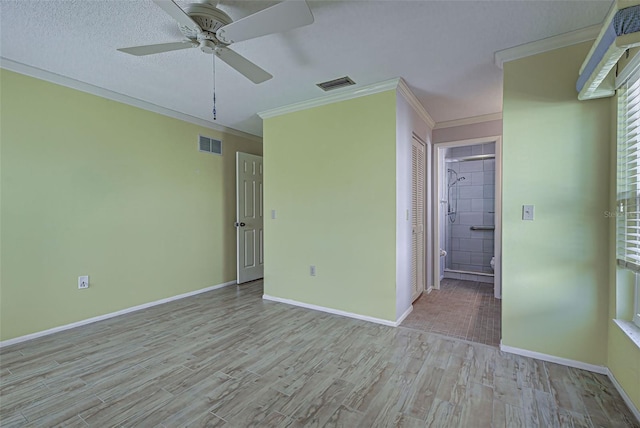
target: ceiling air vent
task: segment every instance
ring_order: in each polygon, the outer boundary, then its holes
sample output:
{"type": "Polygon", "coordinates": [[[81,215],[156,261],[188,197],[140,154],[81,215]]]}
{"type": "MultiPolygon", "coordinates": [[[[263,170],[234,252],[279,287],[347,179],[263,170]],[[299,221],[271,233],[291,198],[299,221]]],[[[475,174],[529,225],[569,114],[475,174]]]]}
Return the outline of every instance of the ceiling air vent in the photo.
{"type": "Polygon", "coordinates": [[[336,89],[347,86],[355,85],[355,83],[352,79],[346,76],[340,78],[329,81],[323,82],[316,85],[325,91],[328,91],[336,89]]]}
{"type": "Polygon", "coordinates": [[[222,141],[200,135],[199,138],[199,151],[204,152],[220,155],[222,154],[222,141]]]}

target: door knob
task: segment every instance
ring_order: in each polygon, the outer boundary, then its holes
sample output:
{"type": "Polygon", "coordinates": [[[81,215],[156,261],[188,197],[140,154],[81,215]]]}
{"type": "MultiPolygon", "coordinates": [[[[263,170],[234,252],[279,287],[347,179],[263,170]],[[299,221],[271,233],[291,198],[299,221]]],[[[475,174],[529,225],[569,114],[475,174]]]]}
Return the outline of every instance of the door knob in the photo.
{"type": "Polygon", "coordinates": [[[236,227],[243,227],[247,225],[243,222],[237,223],[239,222],[235,222],[234,225],[236,227]]]}

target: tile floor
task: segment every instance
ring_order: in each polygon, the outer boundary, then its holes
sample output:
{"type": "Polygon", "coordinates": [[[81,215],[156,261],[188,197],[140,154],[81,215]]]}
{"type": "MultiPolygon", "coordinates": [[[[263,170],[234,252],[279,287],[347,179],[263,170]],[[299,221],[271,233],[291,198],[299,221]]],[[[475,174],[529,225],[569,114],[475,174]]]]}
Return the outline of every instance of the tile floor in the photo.
{"type": "Polygon", "coordinates": [[[431,332],[494,346],[499,346],[501,331],[501,300],[494,298],[492,284],[444,278],[441,282],[441,290],[434,290],[428,294],[424,294],[414,302],[414,308],[412,312],[402,324],[402,326],[419,330],[431,332]]]}

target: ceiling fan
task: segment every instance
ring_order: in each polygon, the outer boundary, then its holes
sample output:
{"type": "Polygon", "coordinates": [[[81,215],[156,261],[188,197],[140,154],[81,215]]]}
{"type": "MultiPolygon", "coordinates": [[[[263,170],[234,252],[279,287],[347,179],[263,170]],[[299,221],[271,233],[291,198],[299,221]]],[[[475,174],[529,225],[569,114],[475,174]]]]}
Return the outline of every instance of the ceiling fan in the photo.
{"type": "Polygon", "coordinates": [[[208,54],[213,54],[257,85],[274,77],[258,66],[228,47],[234,43],[311,24],[315,20],[305,1],[288,0],[235,21],[217,7],[217,2],[207,1],[187,5],[184,10],[172,0],[152,0],[156,4],[177,22],[180,30],[186,39],[182,41],[117,49],[131,55],[142,56],[183,49],[198,48],[208,54]]]}

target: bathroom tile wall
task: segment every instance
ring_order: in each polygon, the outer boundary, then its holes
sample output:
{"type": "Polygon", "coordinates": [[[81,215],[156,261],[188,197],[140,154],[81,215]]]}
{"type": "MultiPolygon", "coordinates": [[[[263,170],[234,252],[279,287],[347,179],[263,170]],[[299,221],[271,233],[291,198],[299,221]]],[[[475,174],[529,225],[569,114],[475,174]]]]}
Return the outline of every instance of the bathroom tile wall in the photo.
{"type": "MultiPolygon", "coordinates": [[[[446,268],[456,270],[471,272],[493,273],[490,263],[494,250],[494,231],[487,231],[471,230],[471,226],[494,225],[495,187],[495,159],[490,159],[456,162],[447,162],[447,168],[454,170],[457,174],[457,178],[465,177],[449,189],[450,203],[453,208],[455,198],[457,200],[456,215],[449,215],[447,221],[447,245],[446,268]]],[[[452,148],[448,150],[446,158],[457,158],[481,154],[495,154],[495,143],[481,145],[452,148]]]]}

